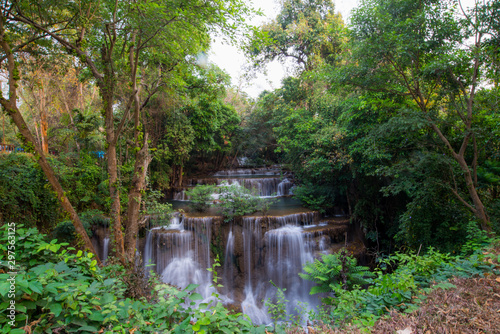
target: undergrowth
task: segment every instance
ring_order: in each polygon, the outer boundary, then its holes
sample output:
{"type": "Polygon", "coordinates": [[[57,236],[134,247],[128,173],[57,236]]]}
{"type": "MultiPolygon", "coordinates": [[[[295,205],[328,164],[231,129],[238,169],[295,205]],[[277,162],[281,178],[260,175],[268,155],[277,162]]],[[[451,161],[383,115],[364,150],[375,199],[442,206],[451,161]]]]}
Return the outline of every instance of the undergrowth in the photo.
{"type": "MultiPolygon", "coordinates": [[[[309,315],[309,319],[318,324],[327,325],[336,327],[353,326],[368,331],[380,317],[392,310],[408,313],[413,312],[433,289],[448,289],[456,287],[447,280],[453,277],[482,277],[487,273],[498,273],[500,255],[491,252],[485,251],[485,247],[499,244],[499,240],[487,237],[483,232],[472,235],[464,246],[462,254],[454,255],[442,253],[429,246],[424,255],[411,251],[405,253],[399,252],[378,260],[379,264],[373,272],[375,277],[363,276],[369,283],[365,285],[353,284],[348,287],[338,283],[339,279],[328,278],[334,284],[327,284],[331,288],[323,299],[323,305],[320,310],[309,315]]],[[[311,294],[320,291],[325,291],[324,287],[328,281],[326,273],[341,275],[339,268],[321,266],[317,264],[313,267],[324,271],[322,273],[314,272],[309,279],[322,283],[323,288],[312,287],[311,294]]],[[[357,269],[351,266],[350,271],[355,272],[364,272],[364,268],[357,269]]],[[[311,275],[312,271],[307,272],[302,276],[311,275]]]]}

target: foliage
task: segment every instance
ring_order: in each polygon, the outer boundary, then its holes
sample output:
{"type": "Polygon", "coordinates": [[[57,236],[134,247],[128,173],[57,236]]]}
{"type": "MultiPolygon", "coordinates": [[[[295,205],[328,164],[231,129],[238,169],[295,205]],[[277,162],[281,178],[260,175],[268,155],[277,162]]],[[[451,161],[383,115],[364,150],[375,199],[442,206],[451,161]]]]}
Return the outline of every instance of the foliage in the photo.
{"type": "Polygon", "coordinates": [[[157,155],[162,154],[165,163],[180,165],[188,159],[190,151],[193,148],[195,132],[185,114],[178,112],[173,112],[165,115],[165,133],[162,141],[155,154],[157,155]]]}
{"type": "MultiPolygon", "coordinates": [[[[109,218],[104,217],[103,213],[97,210],[91,210],[80,213],[79,216],[86,231],[89,237],[93,237],[92,228],[98,225],[106,227],[109,225],[109,218]]],[[[75,231],[73,223],[69,220],[65,220],[57,224],[57,225],[52,232],[52,237],[60,242],[63,242],[73,244],[78,237],[75,231]]]]}
{"type": "Polygon", "coordinates": [[[104,211],[109,207],[109,203],[107,199],[109,193],[106,182],[107,178],[107,174],[103,162],[94,154],[82,150],[78,153],[61,154],[60,156],[51,158],[51,165],[58,176],[62,186],[66,191],[68,198],[73,204],[76,211],[83,211],[95,209],[96,207],[104,211]]]}
{"type": "MultiPolygon", "coordinates": [[[[122,280],[123,267],[117,266],[99,268],[92,255],[66,247],[66,244],[58,244],[55,240],[49,243],[34,229],[27,229],[18,225],[16,229],[16,262],[17,268],[15,297],[16,307],[16,316],[12,327],[7,317],[1,317],[0,322],[3,333],[12,333],[28,331],[38,333],[63,331],[68,332],[95,332],[111,333],[131,331],[151,332],[168,331],[175,333],[182,333],[193,330],[198,333],[265,333],[264,328],[253,327],[250,322],[239,314],[232,314],[218,301],[215,306],[201,305],[195,306],[202,296],[193,291],[197,285],[190,285],[182,291],[165,284],[157,284],[151,297],[155,299],[152,303],[143,298],[135,299],[124,297],[126,287],[122,280]],[[191,319],[196,319],[193,325],[191,319]]],[[[1,308],[5,311],[10,302],[8,274],[1,274],[1,308]]],[[[7,225],[3,225],[0,246],[3,272],[8,272],[5,259],[7,252],[7,225]]]]}
{"type": "Polygon", "coordinates": [[[61,214],[58,201],[55,195],[52,191],[43,173],[32,157],[24,153],[0,154],[0,157],[0,193],[0,221],[7,222],[25,222],[27,226],[31,227],[36,226],[42,231],[46,231],[52,228],[60,218],[61,214]]]}
{"type": "Polygon", "coordinates": [[[258,211],[264,208],[267,199],[259,197],[256,193],[256,191],[247,189],[237,184],[223,186],[220,188],[219,197],[217,205],[218,211],[224,216],[224,220],[227,222],[234,220],[234,218],[253,213],[258,211]]]}
{"type": "Polygon", "coordinates": [[[216,193],[217,187],[214,185],[198,185],[193,188],[186,190],[185,195],[190,199],[189,207],[196,211],[200,212],[204,212],[211,206],[213,199],[212,194],[216,193]]]}
{"type": "Polygon", "coordinates": [[[324,213],[328,210],[332,209],[335,202],[335,197],[336,193],[335,189],[329,186],[323,185],[315,186],[309,183],[308,183],[295,187],[293,192],[296,197],[307,207],[314,210],[324,213]]]}
{"type": "Polygon", "coordinates": [[[273,286],[277,288],[277,290],[275,298],[275,302],[272,302],[270,298],[266,299],[265,306],[267,307],[267,311],[270,315],[272,320],[273,320],[274,330],[277,333],[284,332],[282,327],[284,322],[286,327],[286,322],[290,319],[286,313],[286,305],[289,301],[285,297],[284,293],[287,289],[278,288],[274,282],[270,281],[273,286]]]}
{"type": "Polygon", "coordinates": [[[334,3],[330,0],[289,0],[282,1],[280,11],[276,18],[262,25],[259,30],[255,31],[247,46],[247,53],[253,57],[254,66],[258,67],[273,60],[279,60],[283,62],[287,59],[291,59],[303,69],[310,70],[320,65],[324,62],[333,63],[342,43],[343,35],[343,23],[340,16],[335,14],[334,3]]]}
{"type": "Polygon", "coordinates": [[[405,253],[398,252],[386,258],[381,259],[378,268],[374,271],[375,277],[369,287],[365,289],[356,284],[349,290],[343,289],[337,285],[333,285],[331,291],[335,293],[335,297],[328,297],[328,304],[325,308],[326,313],[318,315],[322,320],[337,326],[348,323],[361,327],[371,327],[377,319],[391,309],[410,312],[417,307],[420,300],[425,297],[421,294],[437,288],[448,289],[454,287],[446,281],[453,276],[468,277],[479,275],[494,270],[494,266],[486,262],[486,256],[482,254],[484,248],[474,247],[474,252],[466,257],[453,256],[439,252],[430,247],[425,255],[413,252],[405,253]]]}
{"type": "Polygon", "coordinates": [[[321,259],[305,265],[303,269],[305,273],[298,273],[301,278],[315,282],[317,286],[312,287],[310,294],[314,294],[335,291],[339,289],[350,290],[356,285],[361,286],[371,282],[370,278],[374,276],[370,271],[368,267],[357,265],[357,259],[348,255],[344,249],[338,253],[323,255],[321,259]]]}

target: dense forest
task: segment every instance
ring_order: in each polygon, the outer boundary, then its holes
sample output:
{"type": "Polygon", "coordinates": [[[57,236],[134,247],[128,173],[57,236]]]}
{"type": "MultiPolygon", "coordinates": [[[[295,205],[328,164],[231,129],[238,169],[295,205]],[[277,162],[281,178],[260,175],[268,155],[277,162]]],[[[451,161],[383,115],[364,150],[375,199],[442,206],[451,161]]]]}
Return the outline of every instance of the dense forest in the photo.
{"type": "MultiPolygon", "coordinates": [[[[445,291],[458,287],[460,278],[482,279],[499,275],[500,187],[500,2],[491,0],[467,6],[459,1],[362,0],[347,22],[336,10],[332,0],[280,0],[277,16],[257,28],[245,22],[259,13],[242,0],[143,1],[35,0],[31,1],[1,1],[0,40],[2,142],[0,151],[1,305],[3,333],[129,332],[184,333],[287,332],[336,333],[385,328],[376,322],[389,311],[417,312],[424,293],[433,294],[435,284],[445,291]],[[331,238],[347,247],[311,258],[298,275],[311,284],[310,294],[320,296],[318,308],[292,312],[282,306],[292,298],[278,282],[272,282],[274,298],[252,304],[266,309],[270,323],[246,316],[245,307],[224,302],[225,288],[231,281],[224,266],[233,261],[242,280],[252,270],[244,256],[228,258],[228,250],[239,227],[244,230],[249,216],[266,217],[259,226],[278,224],[271,217],[276,194],[218,183],[212,177],[230,173],[277,173],[276,185],[286,201],[300,201],[301,213],[316,220],[347,224],[331,238]],[[211,300],[198,290],[199,282],[178,288],[144,266],[147,239],[154,228],[183,219],[185,227],[197,216],[212,217],[216,206],[221,219],[206,238],[211,300]],[[267,64],[278,60],[291,69],[279,88],[252,98],[232,83],[229,75],[206,59],[214,36],[221,36],[245,50],[249,75],[264,71],[267,64]],[[98,233],[104,233],[110,245],[106,255],[98,233]],[[178,193],[190,200],[179,209],[178,193]]],[[[500,314],[494,313],[483,327],[458,327],[463,333],[473,329],[494,332],[500,314]]],[[[208,226],[191,228],[194,234],[205,234],[208,226]]],[[[271,229],[261,247],[270,250],[271,229]]],[[[400,328],[379,329],[387,333],[400,328]]]]}

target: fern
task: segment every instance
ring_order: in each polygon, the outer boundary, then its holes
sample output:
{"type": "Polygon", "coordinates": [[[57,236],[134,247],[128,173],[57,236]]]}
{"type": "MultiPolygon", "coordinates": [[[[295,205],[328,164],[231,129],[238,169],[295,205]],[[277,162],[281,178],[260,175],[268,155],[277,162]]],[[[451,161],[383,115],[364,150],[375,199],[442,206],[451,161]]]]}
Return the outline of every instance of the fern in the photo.
{"type": "Polygon", "coordinates": [[[355,258],[348,256],[344,249],[340,253],[323,255],[321,260],[315,260],[314,262],[306,264],[303,269],[304,273],[298,273],[301,278],[315,282],[317,285],[311,289],[310,294],[333,292],[336,290],[336,287],[346,290],[350,289],[355,285],[362,285],[370,283],[370,278],[375,275],[370,272],[368,267],[362,266],[358,266],[355,258]]]}

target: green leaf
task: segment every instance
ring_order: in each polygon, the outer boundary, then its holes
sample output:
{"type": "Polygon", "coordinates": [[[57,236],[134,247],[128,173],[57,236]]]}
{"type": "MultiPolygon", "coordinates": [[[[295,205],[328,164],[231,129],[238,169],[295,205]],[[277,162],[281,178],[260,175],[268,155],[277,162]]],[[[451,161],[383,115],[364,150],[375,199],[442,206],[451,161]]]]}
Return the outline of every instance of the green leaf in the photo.
{"type": "Polygon", "coordinates": [[[196,289],[199,285],[195,284],[189,284],[185,289],[185,291],[192,291],[196,289]]]}
{"type": "Polygon", "coordinates": [[[25,334],[25,331],[23,329],[18,328],[10,330],[10,332],[8,333],[13,334],[25,334]]]}
{"type": "Polygon", "coordinates": [[[90,320],[101,322],[105,319],[104,318],[102,314],[98,312],[92,312],[92,313],[89,317],[90,320]]]}
{"type": "Polygon", "coordinates": [[[192,301],[201,300],[203,300],[203,298],[201,294],[197,293],[192,293],[189,297],[192,301]]]}
{"type": "Polygon", "coordinates": [[[42,284],[39,282],[34,281],[33,283],[32,281],[30,287],[33,292],[40,294],[42,294],[43,288],[42,284]]]}
{"type": "Polygon", "coordinates": [[[108,293],[105,293],[103,297],[102,296],[101,301],[102,305],[103,305],[113,302],[115,298],[112,294],[108,293]]]}
{"type": "Polygon", "coordinates": [[[57,303],[53,303],[49,305],[49,308],[52,314],[53,312],[55,316],[58,317],[62,311],[63,308],[62,308],[61,304],[57,303]]]}
{"type": "Polygon", "coordinates": [[[100,330],[98,328],[88,325],[84,325],[86,326],[81,326],[78,330],[79,332],[84,331],[95,333],[96,333],[100,330]]]}

